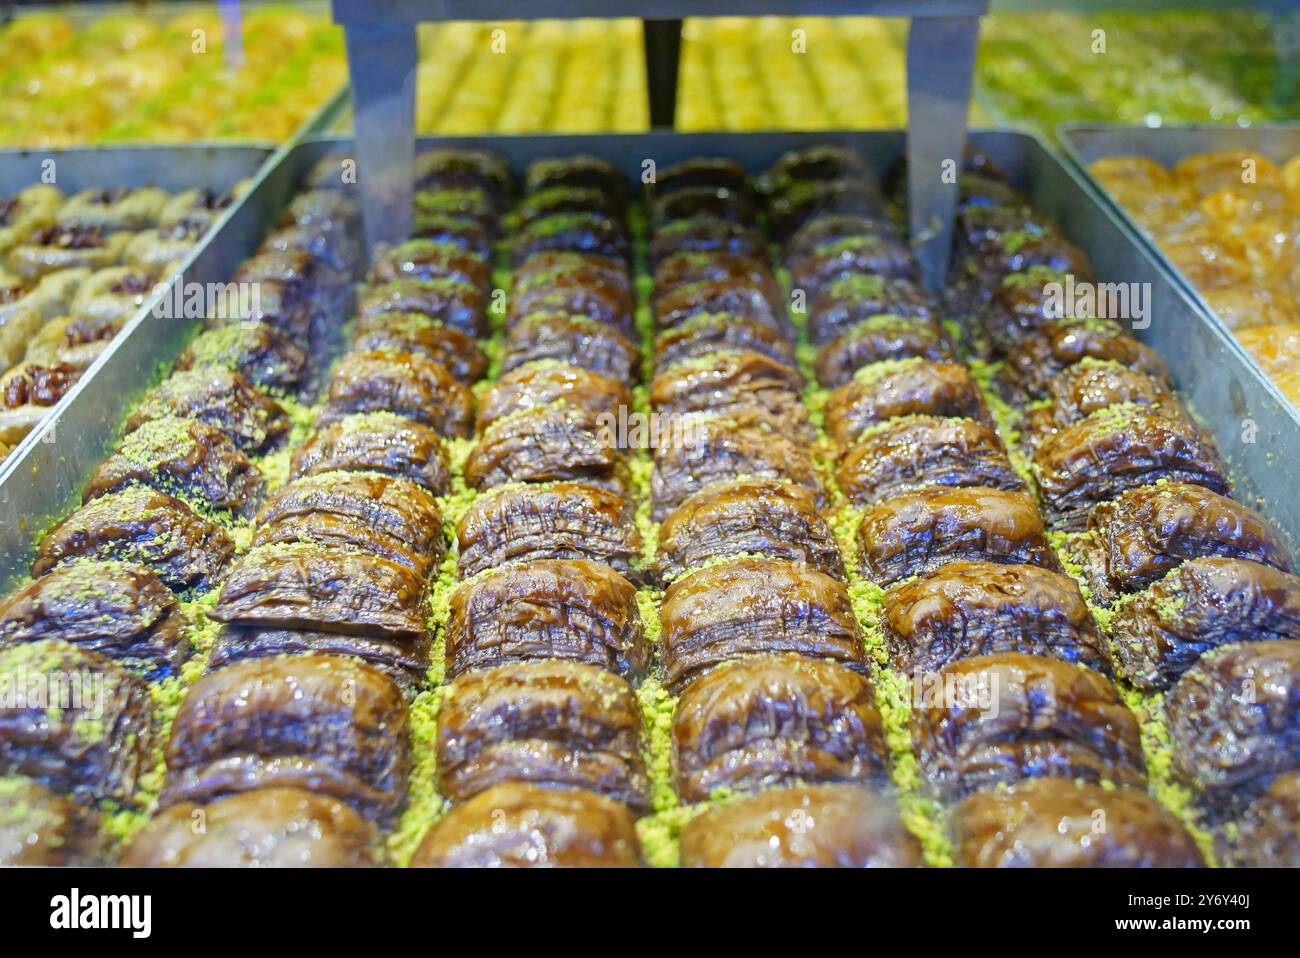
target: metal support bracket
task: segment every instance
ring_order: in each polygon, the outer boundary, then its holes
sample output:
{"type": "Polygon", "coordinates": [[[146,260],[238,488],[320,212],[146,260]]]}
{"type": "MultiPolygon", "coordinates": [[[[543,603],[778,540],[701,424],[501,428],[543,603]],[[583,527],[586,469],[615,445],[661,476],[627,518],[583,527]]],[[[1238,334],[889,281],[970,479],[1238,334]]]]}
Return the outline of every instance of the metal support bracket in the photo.
{"type": "Polygon", "coordinates": [[[411,232],[415,145],[415,84],[418,56],[415,24],[397,23],[373,26],[348,23],[344,31],[352,84],[355,146],[359,187],[362,196],[367,249],[373,252],[376,244],[403,242],[411,232]]]}
{"type": "MultiPolygon", "coordinates": [[[[418,61],[415,25],[421,21],[518,15],[507,0],[333,0],[334,18],[345,27],[355,115],[354,131],[367,246],[407,239],[411,229],[414,155],[415,75],[418,61]]],[[[958,186],[957,176],[944,176],[944,160],[951,160],[960,173],[980,16],[987,9],[987,0],[844,0],[842,12],[839,1],[830,5],[844,14],[911,16],[908,46],[910,224],[923,276],[930,289],[938,289],[946,276],[958,186]]],[[[767,15],[798,5],[785,0],[732,0],[725,6],[701,0],[674,0],[644,24],[646,59],[653,126],[670,128],[675,114],[681,39],[680,15],[767,15]]],[[[636,16],[635,5],[578,0],[566,8],[537,4],[525,16],[636,16]]]]}
{"type": "Polygon", "coordinates": [[[907,150],[910,224],[912,240],[926,286],[936,293],[945,283],[951,252],[953,224],[964,152],[974,61],[979,33],[979,17],[930,17],[911,20],[907,52],[908,111],[909,115],[907,150]]]}
{"type": "Polygon", "coordinates": [[[653,128],[670,129],[674,127],[683,21],[679,19],[646,19],[643,23],[643,35],[650,113],[650,123],[653,128]]]}

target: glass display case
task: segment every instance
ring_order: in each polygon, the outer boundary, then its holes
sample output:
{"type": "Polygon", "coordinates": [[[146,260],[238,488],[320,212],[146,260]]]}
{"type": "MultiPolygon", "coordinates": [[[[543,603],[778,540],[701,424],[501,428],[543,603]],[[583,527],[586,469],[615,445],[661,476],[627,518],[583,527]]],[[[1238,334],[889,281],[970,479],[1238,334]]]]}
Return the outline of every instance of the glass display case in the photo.
{"type": "Polygon", "coordinates": [[[1300,15],[1282,6],[1144,10],[1088,2],[665,0],[650,17],[626,2],[335,2],[21,7],[0,27],[0,682],[78,674],[111,693],[93,718],[72,704],[19,701],[0,711],[0,864],[169,866],[463,866],[1300,867],[1300,269],[1300,15]]]}

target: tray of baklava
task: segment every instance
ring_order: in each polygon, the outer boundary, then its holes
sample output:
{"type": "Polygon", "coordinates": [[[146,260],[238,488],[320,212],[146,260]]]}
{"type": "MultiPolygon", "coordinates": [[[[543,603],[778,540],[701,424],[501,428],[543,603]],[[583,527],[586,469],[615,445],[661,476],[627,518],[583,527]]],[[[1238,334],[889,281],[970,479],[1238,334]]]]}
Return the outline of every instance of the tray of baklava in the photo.
{"type": "MultiPolygon", "coordinates": [[[[1197,373],[1128,318],[1058,312],[1059,286],[1143,280],[1140,249],[1111,250],[1104,211],[1037,141],[1022,134],[975,134],[963,165],[952,271],[943,290],[926,289],[906,236],[901,134],[444,139],[418,153],[412,240],[363,251],[347,141],[302,143],[256,182],[208,266],[261,289],[257,316],[212,315],[169,347],[157,373],[120,407],[103,452],[80,463],[68,508],[33,530],[21,573],[0,602],[0,758],[0,861],[143,866],[686,867],[1196,866],[1300,864],[1300,593],[1289,529],[1258,493],[1268,482],[1197,403],[1197,373]]],[[[1253,374],[1237,352],[1214,357],[1223,377],[1253,374]]]]}
{"type": "Polygon", "coordinates": [[[1295,310],[1294,251],[1300,231],[1300,126],[1257,125],[1246,128],[1216,126],[1131,127],[1114,125],[1068,125],[1059,131],[1063,147],[1129,228],[1157,246],[1162,260],[1176,273],[1200,308],[1224,325],[1295,409],[1300,403],[1300,317],[1295,310]]]}
{"type": "Polygon", "coordinates": [[[269,149],[253,147],[227,148],[202,146],[173,148],[141,147],[0,152],[0,396],[0,466],[105,349],[125,324],[152,298],[155,288],[178,270],[270,154],[269,149]]]}

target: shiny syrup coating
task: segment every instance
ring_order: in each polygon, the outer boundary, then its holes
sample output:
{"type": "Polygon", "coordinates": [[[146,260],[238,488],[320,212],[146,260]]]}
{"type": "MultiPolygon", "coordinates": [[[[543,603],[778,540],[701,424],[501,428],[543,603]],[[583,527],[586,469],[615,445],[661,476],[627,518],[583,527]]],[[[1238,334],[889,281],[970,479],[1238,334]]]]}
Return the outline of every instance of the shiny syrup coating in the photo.
{"type": "Polygon", "coordinates": [[[709,809],[683,826],[681,862],[684,867],[920,867],[922,860],[919,842],[902,824],[892,798],[854,785],[825,784],[773,789],[709,809]]]}
{"type": "Polygon", "coordinates": [[[299,787],[346,803],[364,816],[390,825],[406,798],[406,778],[410,763],[408,705],[397,684],[380,671],[347,658],[309,654],[282,657],[247,659],[204,674],[189,690],[175,718],[165,752],[168,781],[159,802],[165,807],[185,801],[205,802],[224,795],[274,787],[299,787]]]}
{"type": "Polygon", "coordinates": [[[640,846],[632,812],[623,804],[590,791],[546,788],[520,783],[507,783],[489,788],[449,811],[428,832],[412,858],[411,867],[494,867],[517,868],[558,867],[637,867],[640,863],[640,846]]]}

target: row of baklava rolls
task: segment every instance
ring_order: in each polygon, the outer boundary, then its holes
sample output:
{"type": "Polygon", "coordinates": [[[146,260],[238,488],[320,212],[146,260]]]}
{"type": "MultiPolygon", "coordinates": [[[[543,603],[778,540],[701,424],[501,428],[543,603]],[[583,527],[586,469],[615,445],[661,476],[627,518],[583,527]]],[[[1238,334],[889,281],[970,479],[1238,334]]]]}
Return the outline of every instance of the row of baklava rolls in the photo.
{"type": "MultiPolygon", "coordinates": [[[[650,389],[654,457],[653,506],[664,521],[660,561],[649,571],[668,586],[663,609],[663,666],[669,687],[683,692],[674,727],[674,783],[687,800],[800,782],[818,789],[774,789],[702,815],[682,835],[686,863],[915,862],[917,851],[885,799],[855,786],[878,783],[886,768],[883,734],[870,687],[861,677],[862,654],[833,539],[820,515],[797,374],[779,360],[781,345],[783,304],[762,259],[739,250],[763,250],[752,195],[742,172],[726,162],[706,161],[666,170],[651,196],[657,373],[650,389]],[[813,833],[780,825],[793,819],[828,823],[813,833]],[[782,459],[762,458],[778,441],[786,443],[782,459]],[[787,467],[801,459],[809,465],[800,475],[787,467]],[[735,443],[744,429],[757,441],[735,443]]],[[[994,432],[986,431],[974,461],[997,466],[972,483],[961,480],[961,443],[948,446],[949,471],[934,479],[926,442],[904,438],[894,459],[897,482],[877,523],[862,525],[862,566],[891,590],[886,599],[886,637],[902,669],[938,684],[918,694],[917,751],[930,785],[945,800],[964,800],[952,815],[962,861],[970,863],[1199,863],[1199,853],[1179,823],[1140,790],[1146,775],[1135,721],[1106,678],[1110,657],[1077,586],[1060,571],[1040,517],[994,432]],[[1106,843],[1090,837],[1096,809],[1114,820],[1106,843]],[[1063,812],[1078,824],[1064,836],[1050,824],[1063,812]],[[1041,726],[1043,696],[1051,698],[1051,724],[1041,726]],[[956,636],[949,625],[956,611],[968,625],[956,636]],[[1005,793],[990,787],[1039,777],[1005,793]],[[1133,786],[1112,795],[1101,781],[1133,786]]],[[[956,390],[882,386],[878,408],[871,389],[898,372],[893,366],[851,378],[828,407],[827,428],[840,444],[923,417],[989,425],[982,398],[962,366],[951,364],[930,379],[959,384],[956,390]],[[955,391],[965,410],[943,405],[955,391]]],[[[773,232],[814,229],[824,207],[864,209],[871,189],[849,158],[829,150],[788,158],[764,183],[773,232]],[[811,196],[802,215],[794,200],[811,196]]],[[[840,235],[813,252],[831,283],[866,274],[857,257],[881,244],[840,235]]],[[[492,798],[444,820],[466,842],[492,798]]],[[[649,657],[611,662],[604,663],[636,679],[649,657]]],[[[621,773],[610,787],[629,805],[638,799],[621,773]]],[[[506,695],[516,706],[538,694],[522,681],[506,695]]],[[[572,646],[565,630],[543,632],[552,649],[572,646]]],[[[531,590],[554,579],[507,573],[531,590]]],[[[814,287],[817,275],[803,268],[794,280],[814,287]]],[[[510,641],[510,631],[493,622],[494,642],[510,641]]],[[[865,322],[857,332],[869,341],[881,324],[865,322]]],[[[861,484],[869,495],[890,482],[861,484]]],[[[940,331],[915,323],[934,342],[940,331]]],[[[628,589],[622,607],[635,615],[628,589]]]]}
{"type": "Polygon", "coordinates": [[[1300,864],[1300,811],[1293,798],[1300,781],[1295,704],[1300,698],[1300,579],[1293,575],[1291,553],[1275,529],[1255,510],[1231,498],[1227,470],[1213,443],[1174,395],[1164,363],[1111,317],[1063,316],[1053,300],[1062,286],[1092,279],[1085,259],[1017,195],[982,171],[969,171],[963,181],[956,270],[965,282],[966,305],[1002,364],[997,385],[1018,416],[1022,447],[1031,459],[1032,477],[1050,529],[1066,533],[1062,555],[1079,572],[1094,606],[1110,610],[1103,654],[1119,680],[1143,692],[1165,691],[1175,776],[1202,795],[1212,820],[1234,816],[1254,800],[1226,857],[1243,864],[1300,864]],[[1258,696],[1240,693],[1263,681],[1258,696]]]}
{"type": "Polygon", "coordinates": [[[395,824],[406,803],[412,765],[409,700],[426,686],[432,646],[426,598],[446,550],[441,498],[452,484],[447,440],[468,437],[475,421],[472,386],[487,371],[487,357],[475,339],[486,332],[492,250],[509,193],[508,173],[498,157],[440,151],[421,156],[417,170],[417,238],[375,252],[361,288],[346,350],[329,377],[313,430],[292,454],[289,482],[266,499],[254,523],[252,548],[233,563],[209,616],[222,624],[204,677],[190,689],[175,722],[168,750],[169,780],[160,804],[168,807],[133,843],[124,860],[130,864],[375,865],[386,860],[375,837],[395,824]],[[197,837],[185,826],[196,806],[218,825],[197,837]]]}
{"type": "Polygon", "coordinates": [[[152,293],[156,284],[168,277],[238,193],[242,183],[230,194],[200,188],[172,195],[154,188],[87,190],[66,198],[55,185],[35,185],[0,201],[0,369],[7,370],[0,379],[0,460],[38,424],[152,293]]]}
{"type": "MultiPolygon", "coordinates": [[[[363,288],[351,346],[332,374],[316,431],[293,453],[292,481],[259,504],[251,551],[232,561],[209,616],[222,624],[206,673],[184,698],[167,750],[166,810],[134,840],[124,859],[130,864],[374,863],[373,824],[390,825],[402,807],[410,761],[406,696],[424,682],[429,650],[423,603],[428,573],[442,557],[441,515],[432,496],[446,492],[450,481],[443,437],[465,437],[474,427],[474,401],[465,384],[481,375],[487,363],[470,336],[482,330],[490,267],[473,236],[494,237],[510,182],[503,165],[489,156],[448,153],[422,159],[419,206],[440,212],[416,218],[423,237],[378,255],[363,288]],[[187,823],[200,812],[211,827],[195,835],[187,823]]],[[[416,865],[534,863],[540,815],[559,844],[542,850],[544,863],[635,863],[639,856],[632,815],[646,804],[639,715],[631,685],[649,663],[632,584],[618,572],[639,549],[628,498],[626,455],[612,431],[589,414],[631,405],[626,383],[594,371],[620,359],[598,335],[608,326],[613,346],[624,346],[632,312],[625,222],[582,205],[621,203],[621,173],[593,199],[575,186],[605,167],[586,160],[539,163],[531,169],[512,249],[517,265],[501,379],[482,397],[476,450],[493,468],[465,468],[469,483],[485,490],[457,528],[460,571],[468,578],[453,597],[446,638],[447,689],[438,742],[439,790],[456,805],[420,846],[416,865]],[[503,433],[497,426],[535,411],[562,413],[546,426],[503,433]],[[494,812],[513,808],[511,827],[503,829],[494,812]],[[594,235],[615,244],[592,254],[594,235]]]]}
{"type": "Polygon", "coordinates": [[[649,667],[651,654],[638,608],[632,559],[640,553],[629,459],[633,451],[616,425],[632,413],[632,388],[640,377],[626,182],[622,171],[592,156],[538,160],[527,169],[521,198],[507,218],[512,233],[503,251],[513,271],[505,304],[500,376],[479,395],[474,445],[465,462],[464,479],[478,493],[456,527],[458,584],[451,594],[445,636],[445,687],[437,717],[436,786],[449,807],[423,838],[411,861],[417,867],[636,866],[641,860],[635,820],[650,804],[640,708],[634,691],[649,667]]]}
{"type": "Polygon", "coordinates": [[[654,447],[653,505],[662,522],[653,573],[664,590],[661,611],[664,682],[677,697],[672,720],[672,782],[680,801],[702,807],[681,832],[681,863],[687,867],[904,866],[921,863],[919,844],[903,826],[889,786],[888,749],[836,540],[824,513],[829,498],[815,461],[819,437],[802,399],[805,384],[796,364],[797,329],[769,260],[763,222],[776,238],[789,238],[827,202],[862,203],[867,192],[847,154],[815,149],[783,157],[756,185],[732,160],[698,158],[661,170],[649,191],[656,367],[649,400],[659,428],[654,447]]]}
{"type": "MultiPolygon", "coordinates": [[[[307,190],[291,202],[279,224],[235,277],[261,286],[261,312],[256,316],[211,316],[170,377],[143,398],[127,420],[121,441],[85,485],[83,506],[45,533],[38,547],[30,582],[0,601],[0,676],[19,696],[0,718],[0,768],[5,792],[14,794],[0,829],[0,862],[29,864],[95,863],[111,852],[93,817],[102,808],[137,808],[139,780],[153,769],[159,734],[151,686],[174,677],[195,653],[182,601],[218,588],[237,559],[232,531],[238,519],[283,499],[266,500],[264,480],[254,460],[282,445],[289,432],[289,417],[277,397],[305,385],[310,327],[340,319],[321,304],[345,302],[355,268],[357,215],[353,200],[339,192],[307,190]]],[[[282,748],[293,728],[310,735],[294,703],[305,699],[286,688],[279,693],[285,712],[277,723],[269,685],[235,687],[234,678],[215,671],[201,679],[185,702],[166,749],[167,779],[163,802],[170,805],[243,790],[278,772],[308,781],[311,771],[282,748]],[[264,755],[249,745],[261,738],[264,755]]],[[[191,804],[179,804],[161,817],[126,859],[169,864],[184,858],[184,847],[165,828],[189,830],[191,804]]],[[[216,608],[230,603],[222,592],[216,608]]]]}

